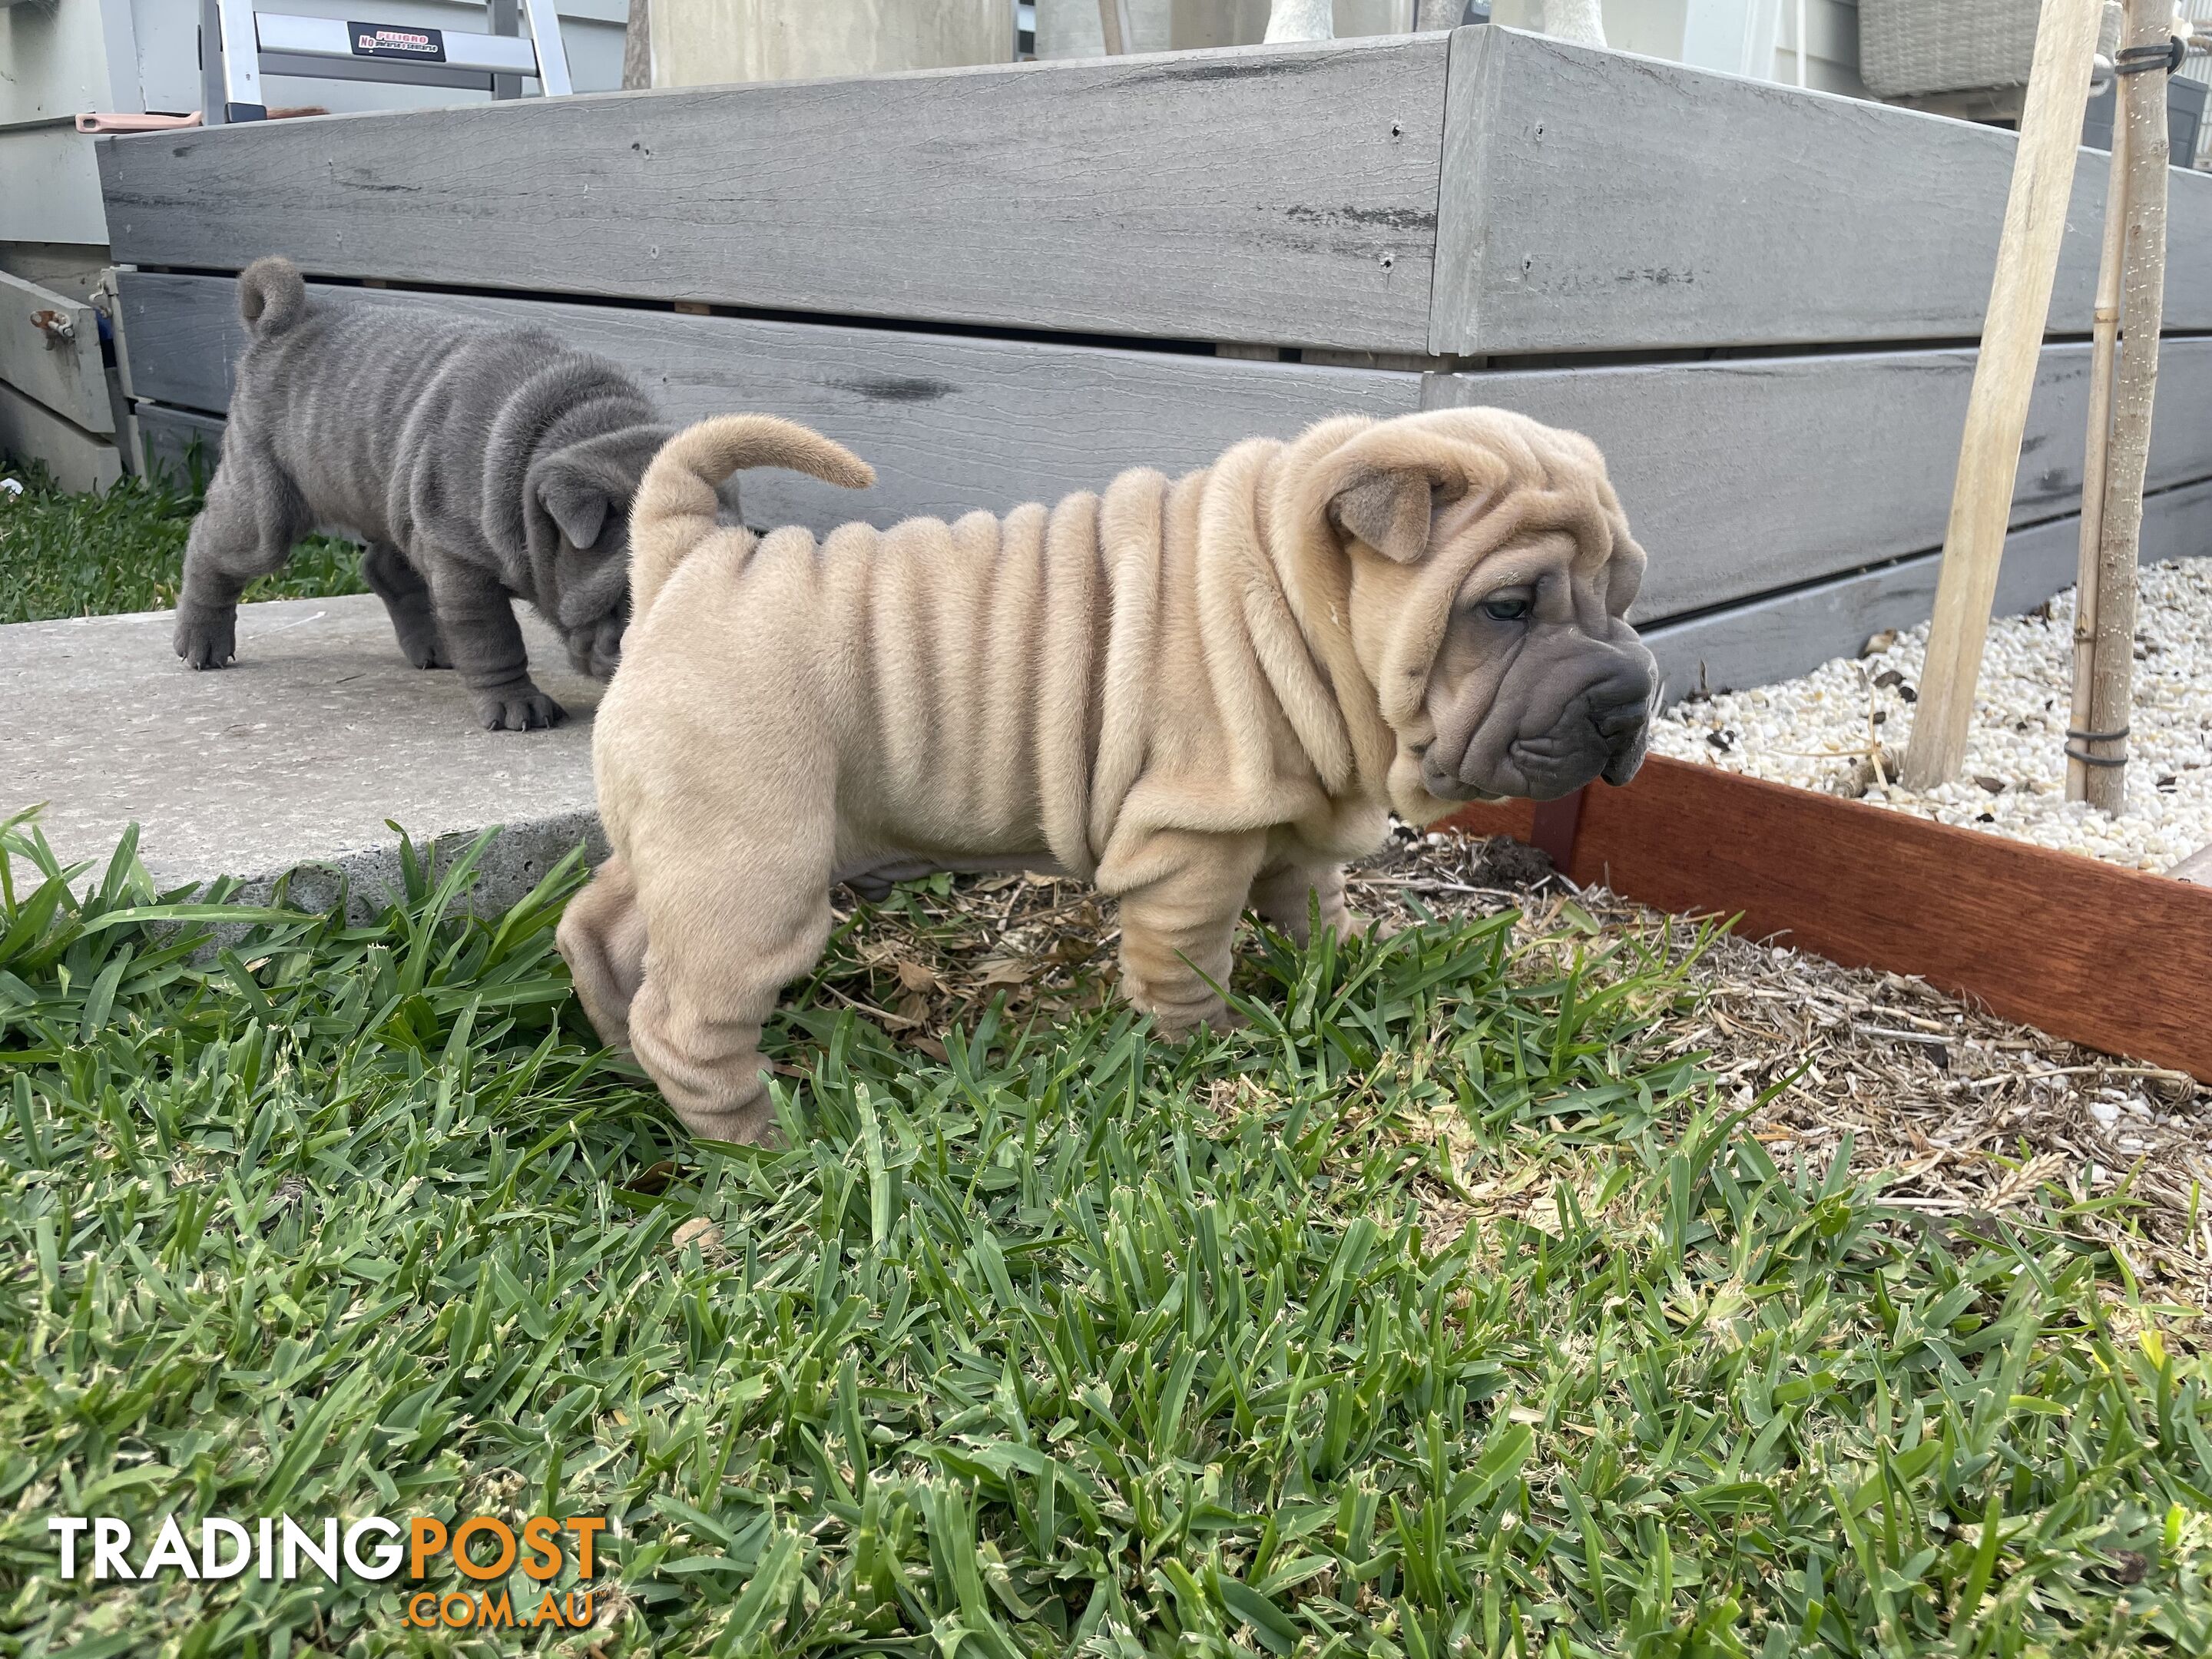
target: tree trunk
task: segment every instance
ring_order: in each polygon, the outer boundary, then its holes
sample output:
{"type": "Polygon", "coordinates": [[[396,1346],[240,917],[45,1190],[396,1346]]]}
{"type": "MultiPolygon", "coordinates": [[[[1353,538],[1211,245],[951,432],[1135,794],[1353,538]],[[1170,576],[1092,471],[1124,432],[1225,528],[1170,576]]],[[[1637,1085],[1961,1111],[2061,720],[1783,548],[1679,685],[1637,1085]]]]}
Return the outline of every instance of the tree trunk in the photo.
{"type": "Polygon", "coordinates": [[[1273,0],[1265,40],[1267,43],[1327,40],[1334,38],[1333,0],[1273,0]]]}
{"type": "MultiPolygon", "coordinates": [[[[2124,112],[2116,111],[2100,269],[2094,301],[2088,423],[2086,435],[2074,627],[2075,677],[2069,731],[2094,732],[2091,715],[2102,538],[2109,465],[2109,448],[2127,197],[2127,123],[2124,112]]],[[[2069,737],[2067,742],[2067,799],[2087,801],[2089,766],[2079,756],[2090,751],[2084,742],[2069,737]]]]}
{"type": "Polygon", "coordinates": [[[1548,35],[1583,45],[1602,47],[1607,45],[1604,31],[1601,0],[1543,0],[1543,32],[1548,35]]]}
{"type": "MultiPolygon", "coordinates": [[[[2132,698],[2133,654],[2141,519],[2162,320],[2169,152],[2166,75],[2155,70],[2122,78],[2127,136],[2128,184],[2123,264],[2120,357],[2117,373],[2096,607],[2096,639],[2088,731],[2118,735],[2080,743],[2099,758],[2124,762],[2132,698]]],[[[2128,48],[2161,48],[2170,37],[2172,0],[2129,0],[2128,48]]],[[[2127,792],[2124,764],[2090,766],[2086,793],[2089,803],[2115,815],[2124,810],[2127,792]]]]}

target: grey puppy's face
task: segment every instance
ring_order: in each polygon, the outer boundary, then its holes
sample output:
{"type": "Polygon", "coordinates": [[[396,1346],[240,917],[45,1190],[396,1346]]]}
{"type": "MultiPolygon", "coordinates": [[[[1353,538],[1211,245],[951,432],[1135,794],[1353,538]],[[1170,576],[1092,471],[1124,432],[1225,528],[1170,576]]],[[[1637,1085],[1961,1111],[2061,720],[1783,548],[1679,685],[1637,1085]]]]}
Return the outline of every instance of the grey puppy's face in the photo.
{"type": "Polygon", "coordinates": [[[538,460],[528,475],[533,570],[540,585],[539,606],[561,629],[571,663],[578,672],[605,679],[616,672],[629,616],[629,508],[643,470],[665,435],[665,428],[623,430],[569,446],[538,460]]]}
{"type": "Polygon", "coordinates": [[[576,671],[602,679],[610,678],[620,663],[622,642],[629,617],[628,501],[609,504],[605,522],[595,540],[580,544],[563,532],[556,560],[554,617],[561,630],[570,662],[576,671]]]}

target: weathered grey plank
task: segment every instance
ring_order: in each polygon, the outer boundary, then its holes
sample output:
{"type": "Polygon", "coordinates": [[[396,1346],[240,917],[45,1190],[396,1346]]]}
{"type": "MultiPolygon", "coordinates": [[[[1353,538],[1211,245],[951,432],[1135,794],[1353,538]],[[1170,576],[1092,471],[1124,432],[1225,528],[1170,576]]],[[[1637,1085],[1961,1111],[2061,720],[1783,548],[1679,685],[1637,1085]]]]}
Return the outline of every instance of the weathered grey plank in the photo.
{"type": "MultiPolygon", "coordinates": [[[[1977,337],[1986,305],[2016,140],[1993,128],[1492,28],[1453,34],[1431,351],[1459,355],[1977,337]]],[[[2212,174],[2177,172],[2172,177],[2167,329],[2212,329],[2212,174]]],[[[2051,313],[2056,331],[2087,332],[2106,181],[2106,157],[2083,153],[2051,313]]]]}
{"type": "MultiPolygon", "coordinates": [[[[746,474],[741,493],[749,521],[830,526],[860,517],[884,525],[913,514],[950,515],[1097,487],[1131,465],[1177,471],[1207,464],[1233,443],[1254,435],[1290,436],[1314,420],[1345,411],[1389,416],[1419,408],[1420,376],[1405,374],[690,315],[636,308],[437,296],[431,303],[471,315],[548,325],[577,347],[607,356],[638,376],[672,419],[686,422],[732,409],[757,409],[801,421],[848,444],[878,469],[874,489],[852,493],[780,471],[746,474]]],[[[212,411],[228,408],[232,361],[242,343],[230,279],[124,273],[119,280],[134,386],[140,395],[212,411]]],[[[316,295],[336,303],[374,306],[425,302],[397,291],[317,287],[316,295]]]]}
{"type": "Polygon", "coordinates": [[[1425,350],[1448,41],[1435,34],[1367,44],[1250,49],[804,82],[651,92],[237,125],[101,141],[99,160],[118,262],[231,270],[261,252],[289,253],[310,272],[499,289],[712,301],[816,313],[987,323],[1062,331],[1425,350]]]}
{"type": "MultiPolygon", "coordinates": [[[[122,477],[120,451],[104,436],[89,434],[8,385],[0,382],[0,455],[40,460],[64,489],[79,491],[105,490],[122,477]]],[[[0,568],[4,568],[6,555],[4,544],[0,544],[0,568]]]]}
{"type": "MultiPolygon", "coordinates": [[[[1729,360],[1700,363],[1431,375],[1425,385],[1428,406],[1494,403],[1590,435],[1601,447],[1650,563],[1637,616],[1664,619],[1941,546],[1975,354],[1970,350],[1925,350],[1729,360]]],[[[2087,416],[2087,346],[2047,347],[2031,410],[2016,490],[2014,522],[2046,519],[2078,503],[2087,416]]],[[[2164,343],[2150,474],[2154,489],[2212,475],[2212,340],[2184,337],[2164,343]]]]}
{"type": "MultiPolygon", "coordinates": [[[[1765,684],[1802,674],[1838,656],[1856,655],[1876,632],[1923,624],[1931,614],[1941,556],[1930,553],[1644,631],[1660,663],[1671,702],[1704,686],[1714,691],[1765,684]]],[[[2033,609],[2075,581],[2079,518],[2069,516],[2014,531],[2008,539],[1995,609],[1997,615],[2015,615],[2033,609]]],[[[2212,555],[2212,480],[2177,487],[2146,498],[2141,556],[2147,562],[2212,555]]]]}
{"type": "MultiPolygon", "coordinates": [[[[1435,376],[679,314],[638,308],[440,296],[431,302],[484,318],[532,319],[636,373],[678,421],[732,408],[757,408],[808,422],[851,445],[879,468],[876,489],[857,495],[781,472],[759,472],[744,483],[745,507],[754,521],[829,524],[1006,506],[1096,486],[1132,465],[1175,471],[1205,464],[1242,437],[1287,434],[1334,412],[1401,413],[1418,406],[1493,403],[1589,434],[1601,444],[1652,563],[1638,616],[1678,616],[1937,547],[1942,539],[1972,363],[1972,351],[1911,351],[1435,376]]],[[[124,332],[139,395],[216,412],[228,406],[229,364],[240,343],[229,279],[125,273],[121,279],[124,332]]],[[[2079,492],[2087,348],[2049,347],[2025,445],[2015,514],[2024,523],[2067,510],[2079,492]]],[[[2154,487],[2212,475],[2212,341],[2176,339],[2166,346],[2151,473],[2154,487]]],[[[396,291],[317,287],[331,302],[376,306],[426,301],[396,291]]]]}
{"type": "Polygon", "coordinates": [[[205,472],[211,473],[219,459],[224,422],[220,417],[195,410],[173,409],[149,402],[137,402],[133,408],[148,471],[177,483],[185,482],[195,441],[198,444],[198,462],[205,472]]]}
{"type": "Polygon", "coordinates": [[[112,434],[115,423],[105,380],[98,331],[98,314],[91,306],[7,273],[0,271],[0,380],[82,429],[96,434],[112,434]]]}

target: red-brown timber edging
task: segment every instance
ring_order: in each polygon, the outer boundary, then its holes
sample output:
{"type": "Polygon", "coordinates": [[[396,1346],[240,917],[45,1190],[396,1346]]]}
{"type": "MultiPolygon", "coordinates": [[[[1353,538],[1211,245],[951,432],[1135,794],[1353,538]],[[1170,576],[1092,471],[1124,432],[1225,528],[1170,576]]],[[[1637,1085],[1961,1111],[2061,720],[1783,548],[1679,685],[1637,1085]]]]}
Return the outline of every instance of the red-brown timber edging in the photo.
{"type": "Polygon", "coordinates": [[[1911,974],[2051,1034],[2212,1080],[2212,888],[1709,767],[1652,756],[1626,788],[1595,786],[1560,802],[1471,806],[1450,817],[1445,826],[1481,835],[1505,834],[1543,848],[1571,878],[1670,912],[1741,915],[1740,935],[1787,944],[1844,964],[1911,974]]]}

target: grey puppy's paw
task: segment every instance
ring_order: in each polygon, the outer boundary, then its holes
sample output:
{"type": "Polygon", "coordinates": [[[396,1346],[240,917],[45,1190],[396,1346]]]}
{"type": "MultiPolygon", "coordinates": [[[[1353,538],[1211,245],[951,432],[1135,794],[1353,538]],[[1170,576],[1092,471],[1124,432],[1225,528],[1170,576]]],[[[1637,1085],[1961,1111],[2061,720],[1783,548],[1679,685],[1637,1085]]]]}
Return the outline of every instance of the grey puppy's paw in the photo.
{"type": "Polygon", "coordinates": [[[176,653],[195,670],[222,668],[235,658],[235,607],[216,608],[184,604],[180,604],[173,643],[176,653]]]}
{"type": "Polygon", "coordinates": [[[473,693],[478,711],[486,729],[519,731],[550,728],[565,720],[566,712],[558,702],[527,682],[473,693]]]}
{"type": "Polygon", "coordinates": [[[424,628],[400,635],[399,641],[403,653],[412,666],[419,670],[450,670],[454,665],[444,648],[434,625],[426,624],[424,628]]]}

